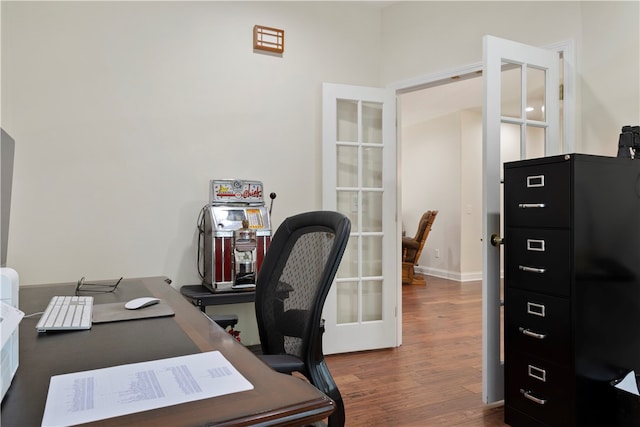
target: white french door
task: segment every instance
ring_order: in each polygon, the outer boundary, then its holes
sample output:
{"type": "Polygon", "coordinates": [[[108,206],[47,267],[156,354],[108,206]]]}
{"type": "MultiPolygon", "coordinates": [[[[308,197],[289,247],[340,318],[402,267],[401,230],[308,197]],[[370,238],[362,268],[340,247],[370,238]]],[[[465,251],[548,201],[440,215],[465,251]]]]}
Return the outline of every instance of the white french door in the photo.
{"type": "Polygon", "coordinates": [[[502,198],[502,164],[508,161],[559,154],[561,150],[559,134],[559,53],[491,36],[485,36],[483,40],[483,80],[484,84],[483,119],[483,399],[486,404],[504,399],[504,366],[501,355],[501,269],[500,236],[503,236],[501,218],[502,198]],[[515,86],[516,90],[504,90],[515,86]]]}
{"type": "Polygon", "coordinates": [[[396,111],[395,94],[394,90],[324,83],[323,88],[323,209],[339,211],[351,219],[351,235],[333,286],[328,296],[323,315],[326,329],[323,342],[324,352],[330,354],[399,346],[400,312],[399,238],[396,208],[397,204],[396,111]]]}

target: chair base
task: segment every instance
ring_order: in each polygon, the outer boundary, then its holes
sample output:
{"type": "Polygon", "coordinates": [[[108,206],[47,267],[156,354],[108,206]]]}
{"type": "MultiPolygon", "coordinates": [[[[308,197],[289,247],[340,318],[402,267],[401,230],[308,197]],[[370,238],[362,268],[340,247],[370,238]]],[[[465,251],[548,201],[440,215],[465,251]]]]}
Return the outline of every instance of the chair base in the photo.
{"type": "Polygon", "coordinates": [[[416,276],[414,271],[415,266],[411,263],[403,262],[402,265],[402,285],[426,285],[425,279],[421,276],[416,276]]]}

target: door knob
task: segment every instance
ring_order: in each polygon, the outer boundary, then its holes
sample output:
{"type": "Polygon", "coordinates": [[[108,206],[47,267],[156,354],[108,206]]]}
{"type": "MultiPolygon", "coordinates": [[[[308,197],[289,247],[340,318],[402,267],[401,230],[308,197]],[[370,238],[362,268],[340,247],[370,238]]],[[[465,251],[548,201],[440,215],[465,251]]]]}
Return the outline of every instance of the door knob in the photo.
{"type": "Polygon", "coordinates": [[[504,244],[504,238],[496,234],[492,234],[490,239],[490,243],[494,246],[498,246],[504,244]]]}

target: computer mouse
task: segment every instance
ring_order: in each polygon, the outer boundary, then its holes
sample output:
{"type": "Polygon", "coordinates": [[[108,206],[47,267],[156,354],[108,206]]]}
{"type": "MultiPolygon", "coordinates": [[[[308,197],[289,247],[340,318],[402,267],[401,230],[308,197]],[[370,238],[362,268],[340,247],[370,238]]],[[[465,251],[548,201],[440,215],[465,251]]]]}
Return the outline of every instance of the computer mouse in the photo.
{"type": "Polygon", "coordinates": [[[159,303],[160,299],[152,297],[142,297],[138,298],[128,301],[125,305],[125,309],[133,310],[142,308],[147,307],[159,303]]]}

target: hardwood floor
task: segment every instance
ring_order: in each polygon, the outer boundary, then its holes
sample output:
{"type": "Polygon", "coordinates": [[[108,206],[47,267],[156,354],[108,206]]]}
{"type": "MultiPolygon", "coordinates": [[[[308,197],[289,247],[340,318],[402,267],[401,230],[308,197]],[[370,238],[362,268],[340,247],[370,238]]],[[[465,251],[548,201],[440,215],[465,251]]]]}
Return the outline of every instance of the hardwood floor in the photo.
{"type": "Polygon", "coordinates": [[[481,344],[481,282],[463,283],[427,276],[427,286],[403,285],[403,344],[399,348],[326,356],[327,364],[341,392],[345,405],[347,427],[371,426],[504,426],[502,405],[487,406],[482,403],[481,344]]]}

